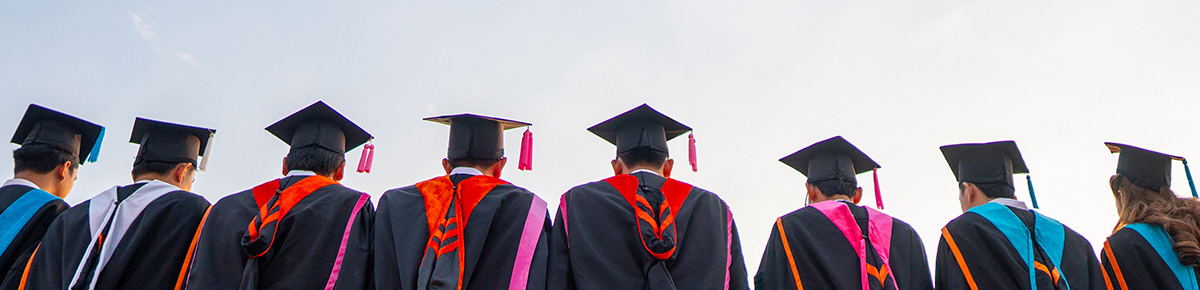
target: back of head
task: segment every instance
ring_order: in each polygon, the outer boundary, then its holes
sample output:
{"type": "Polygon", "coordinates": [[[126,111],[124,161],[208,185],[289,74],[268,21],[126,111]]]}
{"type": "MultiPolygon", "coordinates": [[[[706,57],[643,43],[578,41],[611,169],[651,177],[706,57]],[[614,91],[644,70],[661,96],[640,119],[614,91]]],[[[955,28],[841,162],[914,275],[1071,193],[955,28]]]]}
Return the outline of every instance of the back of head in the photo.
{"type": "Polygon", "coordinates": [[[1185,265],[1196,265],[1200,258],[1200,201],[1192,198],[1179,198],[1167,187],[1160,187],[1157,191],[1138,186],[1122,175],[1114,175],[1110,180],[1110,185],[1114,195],[1118,202],[1118,207],[1119,216],[1117,230],[1124,225],[1139,223],[1144,223],[1162,226],[1171,237],[1174,242],[1173,247],[1181,263],[1185,265]]]}
{"type": "Polygon", "coordinates": [[[641,167],[660,168],[664,166],[668,157],[667,153],[662,152],[649,147],[638,147],[623,153],[619,154],[617,158],[629,168],[641,167]]]}
{"type": "Polygon", "coordinates": [[[38,145],[25,145],[13,151],[14,165],[14,174],[27,171],[40,174],[49,173],[62,163],[70,161],[72,165],[71,169],[75,169],[79,166],[80,162],[79,158],[74,154],[65,150],[50,146],[38,145]]]}
{"type": "Polygon", "coordinates": [[[1002,182],[994,182],[992,183],[973,183],[983,194],[989,198],[1004,198],[1015,199],[1015,190],[1010,183],[1002,182]]]}
{"type": "Polygon", "coordinates": [[[319,175],[327,176],[336,173],[339,167],[344,163],[345,159],[344,154],[334,152],[320,147],[312,146],[308,147],[292,149],[288,154],[285,161],[286,170],[304,170],[311,171],[319,175]]]}

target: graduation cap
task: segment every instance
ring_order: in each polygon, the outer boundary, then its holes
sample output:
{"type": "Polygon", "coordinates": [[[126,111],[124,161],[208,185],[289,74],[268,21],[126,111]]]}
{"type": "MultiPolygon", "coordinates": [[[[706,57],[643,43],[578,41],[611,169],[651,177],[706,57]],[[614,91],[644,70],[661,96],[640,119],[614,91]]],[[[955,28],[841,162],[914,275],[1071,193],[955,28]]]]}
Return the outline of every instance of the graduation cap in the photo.
{"type": "MultiPolygon", "coordinates": [[[[958,182],[966,182],[978,184],[999,183],[1015,189],[1013,174],[1028,174],[1029,171],[1014,141],[999,141],[987,143],[972,143],[948,145],[940,147],[943,154],[958,182]]],[[[1030,176],[1026,176],[1032,204],[1034,208],[1038,207],[1030,176]]]]}
{"type": "Polygon", "coordinates": [[[12,143],[24,146],[48,146],[66,151],[78,157],[81,162],[93,162],[97,161],[104,133],[104,127],[94,123],[41,106],[30,103],[11,141],[12,143]]]}
{"type": "MultiPolygon", "coordinates": [[[[503,131],[532,125],[531,123],[473,114],[458,114],[424,118],[423,120],[450,125],[449,144],[447,158],[452,159],[470,159],[497,160],[504,157],[503,131]]],[[[521,154],[518,169],[523,170],[531,170],[532,152],[532,133],[527,129],[523,136],[521,154]]]]}
{"type": "Polygon", "coordinates": [[[808,177],[808,183],[813,184],[832,181],[840,183],[857,184],[856,175],[870,171],[876,173],[873,177],[875,184],[875,192],[878,209],[884,209],[879,188],[876,169],[881,167],[863,152],[839,135],[831,138],[818,142],[778,160],[808,177]]]}
{"type": "Polygon", "coordinates": [[[202,171],[206,169],[212,142],[216,130],[153,120],[138,117],[135,121],[129,142],[140,145],[138,153],[134,163],[147,162],[192,163],[198,170],[202,171]],[[200,157],[204,157],[203,161],[198,163],[200,157]]]}
{"type": "MultiPolygon", "coordinates": [[[[292,150],[311,147],[319,148],[340,154],[344,154],[372,140],[373,136],[322,101],[317,102],[294,113],[267,127],[266,130],[288,144],[292,150]]],[[[375,146],[368,144],[364,148],[358,171],[363,172],[369,172],[375,146]]]]}
{"type": "MultiPolygon", "coordinates": [[[[588,130],[617,147],[617,155],[622,154],[638,148],[647,148],[669,155],[668,147],[666,142],[692,130],[693,129],[655,110],[645,103],[635,108],[588,128],[588,130]]],[[[694,135],[689,134],[689,158],[693,171],[697,171],[694,135]]]]}
{"type": "Polygon", "coordinates": [[[1171,166],[1173,160],[1182,161],[1185,167],[1185,172],[1187,176],[1193,197],[1198,196],[1185,158],[1178,156],[1166,154],[1129,145],[1111,142],[1104,142],[1111,153],[1119,153],[1118,163],[1116,173],[1128,179],[1135,185],[1153,191],[1158,191],[1164,187],[1171,187],[1171,166]]]}

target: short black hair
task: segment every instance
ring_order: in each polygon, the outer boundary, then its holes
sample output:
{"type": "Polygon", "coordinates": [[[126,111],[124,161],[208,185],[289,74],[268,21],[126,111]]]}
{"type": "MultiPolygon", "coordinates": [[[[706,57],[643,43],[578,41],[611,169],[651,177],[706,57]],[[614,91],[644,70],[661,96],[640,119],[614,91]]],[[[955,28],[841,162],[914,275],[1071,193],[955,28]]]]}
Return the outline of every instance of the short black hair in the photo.
{"type": "Polygon", "coordinates": [[[854,192],[857,188],[857,183],[851,182],[847,182],[840,180],[830,180],[813,183],[809,183],[818,188],[822,194],[827,197],[831,197],[835,195],[844,195],[852,197],[854,196],[854,192]]]}
{"type": "Polygon", "coordinates": [[[662,152],[646,147],[639,147],[624,153],[618,154],[618,158],[628,167],[645,166],[657,168],[664,165],[668,157],[667,153],[662,152]]]}
{"type": "MultiPolygon", "coordinates": [[[[178,163],[154,161],[144,161],[142,162],[138,162],[134,164],[131,174],[136,177],[137,176],[148,173],[169,174],[180,164],[185,164],[183,163],[178,163]]],[[[195,170],[195,165],[193,164],[192,170],[195,170]]]]}
{"type": "Polygon", "coordinates": [[[25,145],[13,151],[14,165],[14,174],[26,171],[31,171],[36,173],[43,174],[51,172],[61,164],[68,161],[72,164],[70,169],[74,170],[78,168],[80,162],[79,157],[65,150],[50,146],[38,145],[25,145]]]}
{"type": "MultiPolygon", "coordinates": [[[[1011,198],[1015,199],[1015,190],[1012,186],[1005,182],[994,182],[990,183],[971,183],[983,192],[986,197],[993,198],[1011,198]]],[[[960,183],[959,185],[960,191],[965,190],[965,187],[960,183]]]]}
{"type": "Polygon", "coordinates": [[[311,171],[319,175],[333,175],[337,170],[345,161],[344,154],[340,154],[329,150],[314,146],[301,148],[292,149],[286,157],[285,165],[289,171],[294,170],[304,170],[311,171]]]}
{"type": "Polygon", "coordinates": [[[501,159],[487,159],[465,158],[459,158],[455,159],[448,159],[450,166],[456,168],[460,167],[483,168],[487,168],[492,166],[496,164],[501,159]]]}

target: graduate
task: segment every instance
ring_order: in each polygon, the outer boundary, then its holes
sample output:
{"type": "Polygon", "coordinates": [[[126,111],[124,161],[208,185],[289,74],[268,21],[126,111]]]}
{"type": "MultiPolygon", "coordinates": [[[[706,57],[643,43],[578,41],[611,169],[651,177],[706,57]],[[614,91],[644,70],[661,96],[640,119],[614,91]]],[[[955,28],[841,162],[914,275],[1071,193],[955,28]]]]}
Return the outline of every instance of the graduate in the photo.
{"type": "MultiPolygon", "coordinates": [[[[806,184],[809,205],[778,218],[775,223],[755,279],[755,289],[932,289],[932,282],[923,244],[916,232],[906,223],[874,209],[856,205],[862,198],[862,188],[858,186],[856,175],[875,170],[881,166],[839,135],[811,145],[779,160],[808,177],[806,184]]],[[[876,184],[876,205],[882,208],[881,197],[876,184]]]]}
{"type": "Polygon", "coordinates": [[[748,289],[746,273],[736,226],[728,205],[714,193],[671,178],[674,160],[669,158],[667,141],[686,133],[692,129],[644,104],[587,129],[617,147],[616,156],[611,163],[615,176],[575,187],[562,195],[551,235],[548,289],[748,289]]]}
{"type": "MultiPolygon", "coordinates": [[[[450,125],[448,154],[441,162],[446,174],[414,185],[386,191],[380,199],[375,224],[373,247],[375,287],[379,289],[545,289],[548,235],[551,228],[546,202],[531,192],[499,178],[508,160],[504,155],[503,131],[532,125],[522,122],[469,114],[425,118],[425,120],[450,125]]],[[[522,148],[531,148],[531,135],[526,136],[522,148]]],[[[522,159],[530,158],[529,152],[522,152],[522,159]]]]}
{"type": "MultiPolygon", "coordinates": [[[[1105,143],[1112,153],[1120,153],[1116,173],[1110,180],[1110,184],[1116,203],[1118,222],[1113,233],[1105,242],[1100,259],[1107,289],[1200,289],[1196,268],[1200,255],[1200,247],[1197,243],[1200,233],[1200,202],[1193,198],[1179,198],[1170,190],[1171,178],[1171,164],[1173,160],[1183,161],[1191,185],[1190,171],[1184,158],[1117,143],[1105,143]]],[[[1197,193],[1192,185],[1193,196],[1197,193]]]]}
{"type": "MultiPolygon", "coordinates": [[[[289,145],[291,149],[283,160],[283,177],[225,197],[212,206],[199,231],[190,265],[185,263],[184,268],[191,271],[178,274],[180,287],[191,289],[366,289],[371,282],[370,249],[371,222],[374,212],[369,195],[339,184],[344,175],[345,153],[369,141],[372,136],[323,102],[319,101],[269,126],[265,129],[289,145]]],[[[360,160],[359,171],[370,171],[364,165],[360,160]]],[[[364,153],[374,153],[367,144],[364,153]]]]}
{"type": "MultiPolygon", "coordinates": [[[[941,150],[959,184],[959,199],[963,214],[951,221],[942,229],[936,260],[935,289],[1102,289],[1103,283],[1100,268],[1090,243],[1072,229],[1027,207],[1026,203],[1015,199],[1013,174],[1028,174],[1028,169],[1014,141],[1000,141],[980,144],[962,144],[942,146],[941,150]]],[[[1036,209],[1037,205],[1030,183],[1030,193],[1036,209]]]]}
{"type": "Polygon", "coordinates": [[[132,170],[133,184],[113,187],[66,211],[51,225],[22,281],[22,289],[171,289],[176,283],[175,277],[184,261],[196,228],[210,205],[203,197],[190,192],[197,170],[203,170],[208,158],[205,154],[216,131],[210,129],[137,118],[129,142],[140,145],[132,170]]]}
{"type": "Polygon", "coordinates": [[[63,113],[34,104],[30,104],[18,126],[11,142],[22,146],[13,151],[15,176],[0,185],[0,271],[4,276],[0,278],[0,289],[18,289],[29,259],[56,217],[70,207],[62,199],[70,193],[76,179],[79,165],[90,158],[95,162],[102,139],[104,127],[63,113]]]}

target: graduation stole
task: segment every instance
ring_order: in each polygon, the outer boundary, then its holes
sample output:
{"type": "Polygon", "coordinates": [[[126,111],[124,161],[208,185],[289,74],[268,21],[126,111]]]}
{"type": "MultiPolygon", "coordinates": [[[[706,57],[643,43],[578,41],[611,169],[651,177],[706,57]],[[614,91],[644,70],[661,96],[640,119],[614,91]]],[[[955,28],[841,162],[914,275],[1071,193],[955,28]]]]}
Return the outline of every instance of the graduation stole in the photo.
{"type": "MultiPolygon", "coordinates": [[[[893,218],[870,207],[860,207],[867,212],[865,228],[861,226],[853,212],[850,210],[850,206],[859,206],[840,201],[825,201],[809,205],[824,214],[839,230],[854,249],[860,261],[861,284],[863,289],[869,289],[868,275],[876,278],[882,287],[886,288],[886,283],[889,277],[895,285],[894,276],[890,275],[890,252],[893,218]],[[868,263],[866,257],[868,246],[875,251],[882,263],[878,268],[868,263]]],[[[799,274],[793,266],[793,274],[799,289],[799,274]]],[[[777,222],[781,231],[782,223],[780,218],[777,222]]],[[[794,261],[790,256],[790,247],[789,250],[789,260],[794,261]]]]}
{"type": "Polygon", "coordinates": [[[640,180],[633,175],[622,174],[604,180],[620,192],[634,210],[635,218],[643,247],[654,257],[661,260],[665,260],[671,257],[676,249],[677,241],[677,234],[674,221],[677,213],[689,194],[693,186],[673,179],[666,179],[661,189],[663,197],[662,203],[656,211],[644,196],[639,194],[640,180]]]}
{"type": "MultiPolygon", "coordinates": [[[[1029,227],[1022,221],[1016,215],[1008,206],[993,202],[970,208],[968,212],[976,213],[988,220],[1001,232],[1005,235],[1009,242],[1016,250],[1029,269],[1029,278],[1031,287],[1036,287],[1036,271],[1041,271],[1049,275],[1055,285],[1063,284],[1065,288],[1070,289],[1069,283],[1056,266],[1061,265],[1064,248],[1065,230],[1062,224],[1035,211],[1028,210],[1035,215],[1034,227],[1029,227]],[[1045,265],[1035,259],[1035,247],[1040,248],[1049,257],[1051,265],[1045,265]]],[[[964,261],[960,259],[959,263],[964,273],[968,272],[964,261]]],[[[943,227],[943,235],[946,236],[950,233],[943,227]]]]}
{"type": "Polygon", "coordinates": [[[24,193],[2,212],[0,212],[0,252],[5,252],[7,248],[16,237],[21,230],[44,205],[56,199],[61,200],[60,198],[38,188],[34,188],[24,193]]]}
{"type": "Polygon", "coordinates": [[[457,250],[459,268],[458,283],[458,289],[462,289],[462,280],[465,273],[465,264],[463,231],[467,224],[471,213],[485,195],[497,186],[510,183],[498,178],[484,175],[476,175],[460,182],[456,185],[450,180],[449,174],[418,183],[414,186],[421,192],[424,199],[429,232],[429,237],[426,250],[435,253],[434,259],[441,255],[457,250]],[[455,210],[454,217],[445,218],[450,210],[455,210]],[[446,245],[442,243],[450,238],[454,240],[446,245]]]}
{"type": "MultiPolygon", "coordinates": [[[[1200,284],[1196,278],[1194,266],[1180,263],[1176,254],[1173,249],[1173,241],[1169,234],[1161,226],[1142,223],[1134,223],[1123,227],[1133,229],[1147,241],[1176,277],[1183,289],[1200,289],[1200,284]]],[[[1120,272],[1120,266],[1118,266],[1106,239],[1104,251],[1108,253],[1108,258],[1116,272],[1122,289],[1128,289],[1120,272]]]]}
{"type": "Polygon", "coordinates": [[[255,200],[260,210],[248,226],[247,233],[242,239],[243,250],[248,257],[256,258],[266,254],[273,244],[278,224],[295,205],[314,191],[328,185],[337,184],[337,182],[327,177],[314,174],[299,181],[285,189],[280,189],[280,178],[257,186],[252,189],[255,200]]]}

